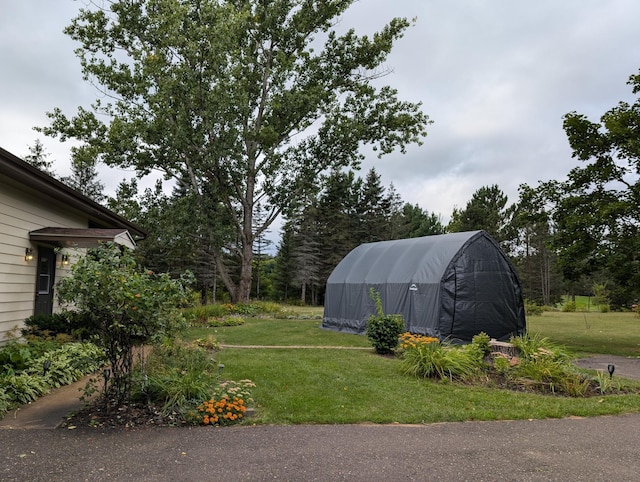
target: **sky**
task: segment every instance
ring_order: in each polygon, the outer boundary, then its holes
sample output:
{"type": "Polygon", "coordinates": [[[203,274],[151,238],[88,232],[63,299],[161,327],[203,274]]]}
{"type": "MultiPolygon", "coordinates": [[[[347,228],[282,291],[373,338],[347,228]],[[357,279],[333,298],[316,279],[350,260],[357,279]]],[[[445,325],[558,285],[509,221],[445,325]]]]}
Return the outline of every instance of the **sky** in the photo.
{"type": "MultiPolygon", "coordinates": [[[[640,1],[626,0],[359,0],[338,20],[337,29],[354,28],[357,33],[370,35],[382,28],[393,17],[415,18],[415,23],[396,44],[384,67],[391,72],[379,81],[397,89],[400,99],[422,103],[422,109],[433,122],[422,146],[412,145],[404,155],[398,152],[379,159],[374,154],[368,155],[359,174],[363,179],[370,168],[375,167],[384,186],[392,184],[403,200],[440,215],[446,224],[454,208],[463,208],[478,188],[497,184],[512,204],[518,200],[518,186],[553,179],[562,180],[579,161],[574,159],[561,123],[565,114],[575,111],[594,121],[620,101],[635,101],[627,79],[640,70],[640,1]]],[[[69,175],[69,145],[35,132],[32,127],[49,125],[46,113],[59,106],[67,116],[76,113],[78,105],[87,107],[99,96],[94,88],[82,79],[79,61],[73,51],[78,46],[61,31],[89,0],[3,0],[0,21],[0,146],[22,158],[38,138],[42,141],[59,176],[69,175]]],[[[99,172],[107,194],[113,195],[120,181],[133,173],[101,167],[99,172]]]]}

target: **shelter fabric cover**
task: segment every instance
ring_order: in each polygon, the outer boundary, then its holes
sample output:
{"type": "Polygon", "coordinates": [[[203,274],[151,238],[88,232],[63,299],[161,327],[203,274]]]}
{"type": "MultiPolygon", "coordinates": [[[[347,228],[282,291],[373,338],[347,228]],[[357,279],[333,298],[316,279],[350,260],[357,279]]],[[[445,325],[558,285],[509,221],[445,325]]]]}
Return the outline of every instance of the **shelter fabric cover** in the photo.
{"type": "Polygon", "coordinates": [[[337,265],[327,282],[322,328],[361,334],[365,332],[367,319],[375,313],[375,305],[370,296],[371,287],[379,292],[385,314],[399,313],[403,315],[407,331],[460,342],[469,342],[474,335],[483,331],[493,338],[505,340],[511,336],[523,334],[526,327],[521,288],[515,270],[496,242],[484,231],[466,232],[363,244],[353,250],[337,265]]]}

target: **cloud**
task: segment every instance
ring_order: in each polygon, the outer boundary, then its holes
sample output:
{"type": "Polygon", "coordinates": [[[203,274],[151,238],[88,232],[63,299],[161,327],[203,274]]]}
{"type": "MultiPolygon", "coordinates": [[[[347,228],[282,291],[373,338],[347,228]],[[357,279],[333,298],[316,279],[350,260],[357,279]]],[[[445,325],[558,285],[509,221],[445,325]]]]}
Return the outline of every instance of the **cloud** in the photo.
{"type": "MultiPolygon", "coordinates": [[[[620,101],[635,99],[625,81],[640,68],[640,2],[633,0],[543,0],[525,3],[506,0],[427,1],[421,0],[368,0],[355,2],[336,25],[339,29],[355,28],[358,33],[370,35],[379,30],[394,16],[416,19],[396,45],[385,64],[392,72],[379,81],[397,88],[401,99],[422,103],[424,112],[434,121],[423,146],[410,146],[405,156],[397,153],[379,160],[372,152],[363,163],[362,177],[374,165],[386,186],[392,183],[403,199],[449,218],[454,206],[463,207],[477,188],[496,183],[515,203],[519,184],[536,185],[539,180],[562,179],[575,164],[562,127],[562,116],[574,110],[595,120],[620,101]]],[[[96,98],[96,90],[82,80],[74,42],[61,32],[84,3],[58,0],[31,0],[27,2],[5,2],[0,23],[0,43],[11,46],[0,51],[3,74],[0,79],[0,145],[18,155],[27,154],[27,147],[39,136],[58,161],[58,173],[67,174],[69,145],[37,135],[31,127],[48,124],[44,113],[58,107],[71,116],[79,105],[87,106],[96,98]]],[[[100,169],[110,192],[128,172],[100,169]]]]}

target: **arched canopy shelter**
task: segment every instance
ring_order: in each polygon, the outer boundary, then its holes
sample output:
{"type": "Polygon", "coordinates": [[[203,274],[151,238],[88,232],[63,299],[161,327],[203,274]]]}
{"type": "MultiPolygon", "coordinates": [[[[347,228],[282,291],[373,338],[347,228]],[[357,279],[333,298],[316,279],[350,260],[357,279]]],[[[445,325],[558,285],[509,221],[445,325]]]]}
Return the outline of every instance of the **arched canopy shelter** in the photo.
{"type": "Polygon", "coordinates": [[[496,242],[484,230],[363,244],[353,250],[341,261],[328,278],[322,327],[333,330],[361,334],[365,332],[367,319],[375,312],[375,305],[370,296],[370,287],[380,292],[385,314],[402,314],[408,331],[457,342],[469,342],[475,334],[483,332],[500,341],[525,333],[526,326],[521,287],[514,268],[496,242]]]}

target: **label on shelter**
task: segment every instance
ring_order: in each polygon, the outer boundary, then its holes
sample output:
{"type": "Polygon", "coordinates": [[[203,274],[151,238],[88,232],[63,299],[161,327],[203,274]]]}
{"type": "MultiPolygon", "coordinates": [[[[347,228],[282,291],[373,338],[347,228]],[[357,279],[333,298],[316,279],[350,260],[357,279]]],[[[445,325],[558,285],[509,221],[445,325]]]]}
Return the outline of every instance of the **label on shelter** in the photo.
{"type": "Polygon", "coordinates": [[[418,291],[418,288],[416,284],[414,283],[410,285],[409,290],[412,291],[418,291]]]}

